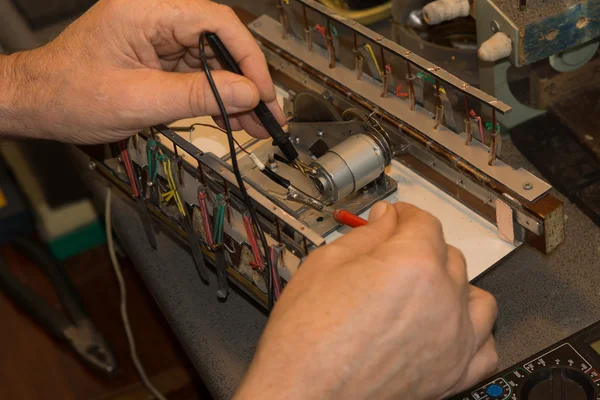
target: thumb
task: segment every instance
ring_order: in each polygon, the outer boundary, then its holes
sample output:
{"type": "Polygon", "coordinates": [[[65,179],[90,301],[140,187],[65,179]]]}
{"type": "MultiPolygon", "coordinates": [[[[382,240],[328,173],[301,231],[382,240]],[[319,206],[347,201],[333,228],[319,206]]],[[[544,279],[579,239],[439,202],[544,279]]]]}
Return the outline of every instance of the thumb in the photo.
{"type": "MultiPolygon", "coordinates": [[[[219,115],[220,113],[215,96],[212,91],[206,75],[202,72],[192,72],[184,73],[150,70],[146,79],[139,85],[137,94],[143,98],[141,102],[147,105],[156,105],[156,109],[147,109],[146,112],[154,113],[147,116],[151,119],[159,118],[161,122],[193,117],[207,115],[219,115]]],[[[260,99],[260,94],[255,84],[247,78],[227,71],[216,70],[211,73],[228,115],[251,110],[256,106],[260,99]]]]}
{"type": "Polygon", "coordinates": [[[378,245],[382,242],[388,239],[394,234],[398,220],[397,214],[395,209],[389,202],[383,201],[376,204],[371,211],[368,224],[364,226],[356,228],[333,243],[341,245],[349,249],[354,249],[340,256],[340,260],[346,258],[349,260],[356,257],[357,251],[362,254],[370,252],[378,245]]]}
{"type": "Polygon", "coordinates": [[[389,203],[385,202],[386,201],[382,201],[377,203],[371,208],[369,215],[369,222],[372,223],[378,220],[384,216],[388,210],[389,206],[390,207],[389,203]]]}

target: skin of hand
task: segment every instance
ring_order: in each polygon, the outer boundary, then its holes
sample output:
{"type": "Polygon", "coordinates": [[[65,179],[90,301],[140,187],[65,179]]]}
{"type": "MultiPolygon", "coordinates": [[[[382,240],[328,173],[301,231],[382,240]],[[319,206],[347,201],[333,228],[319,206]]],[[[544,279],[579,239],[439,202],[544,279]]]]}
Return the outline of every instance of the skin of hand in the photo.
{"type": "MultiPolygon", "coordinates": [[[[83,144],[113,142],[127,137],[151,125],[196,116],[219,114],[217,105],[202,69],[198,48],[199,34],[204,31],[215,32],[239,64],[246,77],[215,69],[213,76],[228,111],[231,115],[233,130],[244,129],[255,137],[264,138],[269,136],[251,110],[263,99],[280,123],[285,124],[285,117],[277,102],[274,88],[265,59],[256,42],[230,7],[205,0],[101,0],[53,41],[37,49],[0,58],[0,82],[5,89],[0,104],[0,118],[3,122],[0,135],[20,137],[36,137],[83,144]]],[[[209,65],[219,66],[208,46],[209,65]]]]}
{"type": "Polygon", "coordinates": [[[356,229],[332,243],[311,253],[287,286],[272,312],[251,365],[236,395],[235,399],[277,398],[294,399],[408,399],[412,400],[441,399],[466,389],[493,372],[498,364],[492,331],[497,312],[495,299],[489,293],[468,284],[464,257],[458,250],[446,244],[439,221],[426,212],[406,204],[392,204],[381,202],[373,208],[368,225],[356,229]]]}

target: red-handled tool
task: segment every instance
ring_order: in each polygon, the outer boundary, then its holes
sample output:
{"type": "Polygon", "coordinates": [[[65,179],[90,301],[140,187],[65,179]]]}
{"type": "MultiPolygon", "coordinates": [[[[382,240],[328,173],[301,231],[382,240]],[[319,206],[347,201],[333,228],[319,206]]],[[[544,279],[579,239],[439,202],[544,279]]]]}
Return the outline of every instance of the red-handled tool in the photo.
{"type": "Polygon", "coordinates": [[[348,226],[352,228],[356,228],[367,224],[366,220],[346,210],[341,209],[333,210],[333,218],[339,223],[348,226]]]}
{"type": "Polygon", "coordinates": [[[270,191],[270,193],[282,199],[297,202],[308,206],[318,211],[331,215],[338,223],[354,228],[366,225],[367,221],[360,217],[344,209],[335,209],[312,197],[303,192],[299,189],[290,184],[287,189],[287,193],[284,195],[270,191]]]}

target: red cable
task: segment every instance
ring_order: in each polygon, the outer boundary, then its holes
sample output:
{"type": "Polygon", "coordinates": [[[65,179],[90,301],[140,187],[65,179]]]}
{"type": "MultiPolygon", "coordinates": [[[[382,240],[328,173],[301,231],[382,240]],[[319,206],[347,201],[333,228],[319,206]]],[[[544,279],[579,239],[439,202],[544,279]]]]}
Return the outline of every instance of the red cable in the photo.
{"type": "Polygon", "coordinates": [[[326,28],[318,24],[315,25],[315,30],[321,34],[324,40],[327,49],[329,49],[329,42],[327,39],[326,32],[326,28]]]}
{"type": "Polygon", "coordinates": [[[254,235],[251,220],[249,215],[244,215],[243,219],[245,228],[248,238],[254,257],[254,262],[250,264],[255,268],[258,267],[262,272],[264,269],[264,265],[263,265],[258,244],[254,235]]]}
{"type": "Polygon", "coordinates": [[[396,88],[395,95],[398,97],[407,97],[409,96],[408,93],[404,92],[401,92],[402,88],[402,86],[400,83],[396,88]]]}
{"type": "Polygon", "coordinates": [[[133,172],[132,165],[126,146],[127,140],[119,141],[119,146],[122,160],[125,166],[126,171],[129,179],[133,194],[136,198],[140,196],[135,179],[133,172]]]}
{"type": "Polygon", "coordinates": [[[198,199],[203,220],[203,223],[206,236],[206,241],[209,247],[212,247],[213,245],[212,235],[209,220],[209,216],[207,208],[206,199],[207,196],[205,192],[201,191],[198,191],[198,199]]]}
{"type": "Polygon", "coordinates": [[[479,128],[481,141],[482,144],[485,144],[482,121],[481,117],[477,116],[474,111],[475,110],[471,110],[470,113],[471,117],[475,118],[474,119],[478,120],[479,124],[479,128]]]}

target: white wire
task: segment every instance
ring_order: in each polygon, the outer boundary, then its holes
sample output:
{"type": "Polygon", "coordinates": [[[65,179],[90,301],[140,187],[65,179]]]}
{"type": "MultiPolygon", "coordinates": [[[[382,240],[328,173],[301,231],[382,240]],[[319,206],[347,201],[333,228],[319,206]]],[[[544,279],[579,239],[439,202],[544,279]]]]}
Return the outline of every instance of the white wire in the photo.
{"type": "Polygon", "coordinates": [[[108,248],[110,257],[119,286],[120,294],[120,307],[123,326],[128,340],[131,358],[138,373],[145,387],[159,400],[167,400],[153,385],[149,379],[141,362],[137,353],[136,346],[127,311],[127,298],[126,287],[119,262],[117,257],[115,251],[112,233],[111,206],[111,199],[112,191],[110,185],[107,189],[105,208],[105,223],[108,248]]]}

